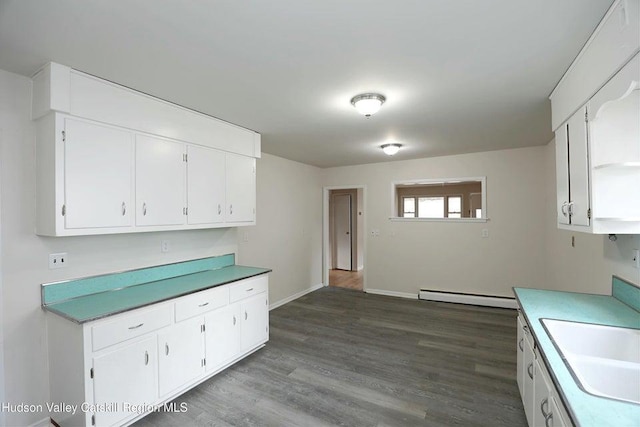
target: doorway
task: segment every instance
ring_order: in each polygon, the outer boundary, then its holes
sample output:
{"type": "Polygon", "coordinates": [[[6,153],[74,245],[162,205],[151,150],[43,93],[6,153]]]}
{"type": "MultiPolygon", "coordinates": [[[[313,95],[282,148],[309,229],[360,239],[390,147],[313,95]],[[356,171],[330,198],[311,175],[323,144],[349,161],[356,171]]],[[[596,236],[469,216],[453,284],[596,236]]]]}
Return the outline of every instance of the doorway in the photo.
{"type": "Polygon", "coordinates": [[[323,242],[325,258],[324,267],[324,281],[325,285],[362,291],[364,290],[364,242],[365,232],[363,211],[365,191],[364,186],[342,187],[325,188],[325,216],[324,220],[325,228],[323,242]]]}

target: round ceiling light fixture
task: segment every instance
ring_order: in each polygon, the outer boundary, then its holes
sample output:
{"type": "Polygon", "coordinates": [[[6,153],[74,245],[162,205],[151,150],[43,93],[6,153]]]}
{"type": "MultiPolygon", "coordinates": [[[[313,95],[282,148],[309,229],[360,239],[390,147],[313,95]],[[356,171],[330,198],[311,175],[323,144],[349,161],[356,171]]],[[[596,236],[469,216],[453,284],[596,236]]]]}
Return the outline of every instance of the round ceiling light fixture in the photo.
{"type": "Polygon", "coordinates": [[[380,147],[386,155],[392,156],[396,154],[400,149],[402,145],[401,144],[393,143],[388,143],[390,144],[385,144],[380,147]]]}
{"type": "Polygon", "coordinates": [[[373,113],[374,114],[379,110],[386,99],[383,95],[374,93],[364,93],[366,94],[355,95],[351,100],[351,104],[362,114],[366,117],[370,117],[373,113]]]}

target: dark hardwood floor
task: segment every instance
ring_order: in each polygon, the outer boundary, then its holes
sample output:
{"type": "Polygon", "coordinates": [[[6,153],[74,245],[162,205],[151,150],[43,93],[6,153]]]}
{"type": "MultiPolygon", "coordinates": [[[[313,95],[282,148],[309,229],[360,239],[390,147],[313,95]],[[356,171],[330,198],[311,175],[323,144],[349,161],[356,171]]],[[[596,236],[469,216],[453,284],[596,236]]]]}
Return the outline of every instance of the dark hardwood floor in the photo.
{"type": "Polygon", "coordinates": [[[138,422],[138,426],[320,426],[334,425],[357,426],[527,426],[515,378],[516,364],[516,312],[511,310],[412,300],[374,295],[336,288],[323,288],[270,312],[270,340],[264,348],[176,399],[176,403],[186,402],[189,411],[182,413],[153,413],[138,422]]]}

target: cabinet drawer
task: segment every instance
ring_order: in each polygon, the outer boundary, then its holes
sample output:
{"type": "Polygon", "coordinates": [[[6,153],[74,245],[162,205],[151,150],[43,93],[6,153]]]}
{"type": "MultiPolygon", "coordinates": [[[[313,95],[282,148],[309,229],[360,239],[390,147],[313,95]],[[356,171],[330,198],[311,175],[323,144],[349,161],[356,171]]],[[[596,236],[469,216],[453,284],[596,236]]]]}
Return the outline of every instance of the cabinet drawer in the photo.
{"type": "Polygon", "coordinates": [[[128,313],[119,315],[113,320],[92,327],[92,349],[96,351],[109,346],[147,333],[172,324],[172,305],[164,305],[164,306],[138,313],[128,313]]]}
{"type": "Polygon", "coordinates": [[[248,279],[230,285],[230,300],[232,303],[268,290],[268,275],[262,275],[260,276],[248,279]]]}
{"type": "Polygon", "coordinates": [[[222,307],[229,304],[229,286],[221,286],[215,288],[193,294],[182,298],[175,303],[175,312],[176,322],[187,319],[214,309],[222,307]]]}

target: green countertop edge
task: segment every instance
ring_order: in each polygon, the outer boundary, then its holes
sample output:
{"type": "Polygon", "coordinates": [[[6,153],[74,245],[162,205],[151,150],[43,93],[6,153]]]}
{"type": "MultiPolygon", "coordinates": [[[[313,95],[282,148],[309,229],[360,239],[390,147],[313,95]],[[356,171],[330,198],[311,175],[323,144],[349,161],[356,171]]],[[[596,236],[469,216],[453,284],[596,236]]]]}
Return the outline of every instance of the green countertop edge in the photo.
{"type": "Polygon", "coordinates": [[[126,287],[82,296],[56,303],[43,305],[43,309],[61,316],[76,323],[81,324],[100,319],[124,312],[147,306],[215,287],[271,272],[271,269],[236,265],[233,265],[213,270],[209,270],[126,287]]]}
{"type": "Polygon", "coordinates": [[[531,329],[545,364],[574,424],[579,427],[626,426],[636,427],[640,425],[640,405],[592,395],[582,390],[574,380],[571,373],[544,329],[540,319],[547,318],[634,328],[640,328],[640,313],[624,303],[612,296],[523,288],[513,288],[515,295],[524,316],[531,329]]]}

